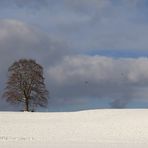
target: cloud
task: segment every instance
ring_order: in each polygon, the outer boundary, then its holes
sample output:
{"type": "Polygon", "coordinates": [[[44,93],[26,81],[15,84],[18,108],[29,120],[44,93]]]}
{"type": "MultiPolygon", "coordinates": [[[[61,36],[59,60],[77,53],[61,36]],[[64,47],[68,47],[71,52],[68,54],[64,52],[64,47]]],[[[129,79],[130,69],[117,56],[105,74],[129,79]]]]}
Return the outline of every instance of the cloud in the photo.
{"type": "Polygon", "coordinates": [[[64,0],[66,6],[73,10],[74,11],[84,13],[92,13],[92,11],[96,11],[97,8],[99,12],[99,9],[102,9],[107,6],[111,4],[113,2],[110,0],[90,0],[92,1],[86,0],[74,0],[76,1],[70,0],[64,0]]]}
{"type": "Polygon", "coordinates": [[[49,62],[50,60],[51,62],[56,61],[56,60],[64,55],[69,53],[68,48],[66,44],[52,39],[45,33],[38,29],[32,26],[26,24],[20,21],[14,20],[6,19],[4,20],[0,20],[0,49],[1,57],[5,59],[11,59],[13,60],[17,58],[26,57],[34,58],[38,60],[44,59],[44,61],[47,57],[49,62]],[[7,53],[10,53],[11,51],[11,58],[10,55],[7,53]]]}
{"type": "Polygon", "coordinates": [[[12,17],[16,19],[20,19],[30,23],[35,24],[41,27],[41,29],[49,33],[53,38],[57,40],[61,40],[66,42],[71,46],[71,50],[75,50],[83,52],[93,50],[102,50],[108,49],[113,50],[131,50],[135,51],[140,50],[147,50],[148,46],[146,38],[148,37],[147,16],[147,4],[146,0],[119,0],[121,1],[113,0],[74,0],[62,0],[64,1],[56,0],[34,0],[30,1],[18,0],[12,0],[11,2],[7,0],[1,0],[0,4],[2,8],[1,11],[1,16],[6,18],[12,17]],[[32,13],[32,11],[36,11],[36,13],[32,13]]]}
{"type": "MultiPolygon", "coordinates": [[[[98,4],[94,5],[93,9],[91,9],[90,13],[85,13],[84,9],[80,8],[81,12],[78,11],[79,14],[84,12],[84,13],[89,19],[82,24],[73,25],[73,27],[71,27],[71,32],[70,30],[68,31],[72,33],[72,29],[76,30],[77,29],[79,31],[81,40],[78,40],[79,44],[74,43],[75,45],[79,45],[81,49],[86,49],[90,50],[95,49],[118,49],[122,50],[126,49],[133,50],[147,50],[148,46],[146,39],[148,35],[147,29],[148,30],[146,21],[144,24],[144,18],[146,17],[142,12],[145,10],[142,10],[144,1],[133,1],[129,3],[128,1],[124,1],[113,3],[113,1],[109,0],[104,5],[100,5],[98,4]],[[138,7],[138,3],[140,6],[140,3],[142,8],[138,7]],[[97,6],[100,6],[100,8],[96,8],[97,6]]],[[[89,7],[85,7],[86,11],[87,10],[92,7],[91,6],[89,7]]],[[[83,17],[83,14],[79,16],[83,17]]],[[[74,47],[77,48],[79,47],[74,47]]]]}
{"type": "Polygon", "coordinates": [[[129,102],[136,99],[139,100],[142,98],[148,102],[147,98],[144,98],[146,94],[140,94],[142,88],[147,89],[148,79],[148,58],[122,58],[116,59],[107,57],[97,56],[83,56],[77,55],[79,56],[66,56],[62,62],[53,67],[50,67],[48,71],[49,83],[50,81],[52,91],[52,95],[51,97],[55,98],[59,98],[60,102],[58,103],[65,104],[64,100],[67,99],[71,100],[77,104],[77,100],[80,104],[79,100],[80,98],[85,101],[82,104],[86,101],[87,104],[91,99],[92,103],[94,99],[103,100],[108,100],[108,104],[110,103],[111,107],[121,108],[125,107],[129,102]],[[138,94],[139,93],[138,99],[135,95],[136,92],[138,94]]]}
{"type": "Polygon", "coordinates": [[[115,0],[95,0],[89,1],[85,0],[75,1],[70,0],[65,0],[63,5],[58,7],[60,9],[54,9],[53,8],[51,12],[55,15],[50,15],[51,20],[47,22],[50,24],[56,24],[55,29],[57,29],[56,35],[54,33],[55,38],[61,39],[66,41],[70,44],[73,49],[77,49],[83,51],[97,49],[95,50],[109,49],[122,50],[126,49],[131,50],[147,50],[148,46],[146,39],[148,36],[147,18],[145,12],[146,8],[144,0],[132,0],[134,1],[121,0],[120,2],[115,0]]]}
{"type": "MultiPolygon", "coordinates": [[[[45,68],[45,74],[46,72],[46,68],[47,66],[55,64],[57,62],[59,62],[62,57],[70,53],[68,49],[66,44],[52,39],[45,33],[44,33],[40,30],[30,25],[28,25],[20,21],[7,19],[3,19],[5,20],[0,20],[0,74],[1,78],[0,89],[0,95],[2,95],[4,87],[5,87],[5,82],[7,78],[7,70],[10,65],[15,61],[21,58],[29,58],[34,59],[39,63],[45,68]]],[[[4,105],[2,102],[1,107],[2,108],[3,104],[4,105]]]]}
{"type": "Polygon", "coordinates": [[[32,1],[28,0],[23,1],[25,0],[10,0],[12,1],[6,0],[1,0],[1,6],[10,7],[10,6],[13,7],[15,6],[19,8],[26,8],[27,7],[31,9],[39,9],[43,7],[46,7],[48,4],[48,0],[30,0],[32,1]]]}
{"type": "MultiPolygon", "coordinates": [[[[44,73],[48,76],[48,87],[50,88],[51,98],[53,97],[52,103],[62,104],[66,102],[71,104],[78,103],[82,104],[96,99],[100,101],[106,99],[111,106],[116,107],[123,107],[127,105],[129,101],[141,99],[146,102],[147,94],[147,58],[139,58],[135,59],[131,58],[113,58],[97,56],[82,56],[86,53],[91,53],[94,55],[101,52],[105,55],[111,55],[107,53],[118,52],[117,56],[122,57],[122,53],[125,51],[131,55],[135,53],[136,57],[147,54],[148,44],[147,40],[148,36],[147,6],[148,5],[146,0],[79,0],[55,0],[14,0],[10,1],[6,0],[0,0],[0,18],[7,18],[0,21],[0,75],[4,81],[4,79],[9,65],[15,60],[23,57],[35,59],[45,67],[45,72],[48,67],[48,73],[44,73]],[[77,56],[74,54],[75,50],[79,55],[77,56]]],[[[1,83],[0,89],[3,87],[1,83]]]]}

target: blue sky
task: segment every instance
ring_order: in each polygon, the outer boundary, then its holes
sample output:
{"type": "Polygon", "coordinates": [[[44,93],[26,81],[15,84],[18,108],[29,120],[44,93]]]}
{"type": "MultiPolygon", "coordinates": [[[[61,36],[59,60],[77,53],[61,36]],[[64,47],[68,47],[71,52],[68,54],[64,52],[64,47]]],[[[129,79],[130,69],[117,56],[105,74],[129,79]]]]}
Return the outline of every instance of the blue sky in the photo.
{"type": "MultiPolygon", "coordinates": [[[[148,101],[147,85],[148,83],[148,22],[148,4],[147,0],[55,0],[0,0],[0,73],[2,81],[0,84],[0,93],[3,94],[4,85],[7,78],[7,70],[10,64],[20,58],[32,58],[44,66],[46,80],[47,86],[50,91],[50,95],[49,108],[54,108],[54,110],[61,108],[64,110],[72,108],[71,110],[87,108],[102,108],[114,107],[112,108],[137,107],[142,108],[147,107],[148,101]],[[86,81],[88,82],[86,86],[86,81]]],[[[0,107],[1,110],[14,109],[2,100],[3,102],[0,107]]]]}

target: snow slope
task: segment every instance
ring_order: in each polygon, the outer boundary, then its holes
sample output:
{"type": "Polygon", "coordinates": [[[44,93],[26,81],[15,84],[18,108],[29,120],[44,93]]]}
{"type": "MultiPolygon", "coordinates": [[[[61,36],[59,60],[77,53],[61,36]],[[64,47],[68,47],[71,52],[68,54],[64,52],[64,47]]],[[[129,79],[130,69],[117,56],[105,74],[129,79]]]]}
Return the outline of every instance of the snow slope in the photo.
{"type": "Polygon", "coordinates": [[[139,109],[135,110],[126,109],[120,110],[107,109],[105,110],[95,110],[66,113],[47,113],[9,112],[0,112],[0,148],[54,148],[148,148],[148,110],[139,109]]]}

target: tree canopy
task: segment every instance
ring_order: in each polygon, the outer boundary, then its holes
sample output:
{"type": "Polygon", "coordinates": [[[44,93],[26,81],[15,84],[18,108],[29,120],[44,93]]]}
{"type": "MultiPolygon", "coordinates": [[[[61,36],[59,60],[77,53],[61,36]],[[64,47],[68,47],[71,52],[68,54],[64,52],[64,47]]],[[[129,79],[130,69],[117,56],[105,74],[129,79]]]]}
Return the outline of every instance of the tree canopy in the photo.
{"type": "Polygon", "coordinates": [[[3,95],[6,99],[6,101],[12,103],[12,104],[23,103],[25,112],[26,111],[30,111],[34,110],[37,106],[46,107],[48,103],[48,92],[45,85],[43,74],[43,68],[41,65],[37,64],[35,60],[29,59],[20,59],[12,64],[9,68],[8,71],[8,82],[7,80],[5,91],[3,95]]]}

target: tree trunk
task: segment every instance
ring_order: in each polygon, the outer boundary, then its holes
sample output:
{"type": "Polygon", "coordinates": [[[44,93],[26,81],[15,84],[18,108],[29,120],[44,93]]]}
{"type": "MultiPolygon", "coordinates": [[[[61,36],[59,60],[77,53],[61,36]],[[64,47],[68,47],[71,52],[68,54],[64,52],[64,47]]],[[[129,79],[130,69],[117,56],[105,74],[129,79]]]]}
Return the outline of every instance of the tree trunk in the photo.
{"type": "Polygon", "coordinates": [[[25,98],[25,106],[24,111],[29,111],[29,99],[27,98],[25,98]]]}

